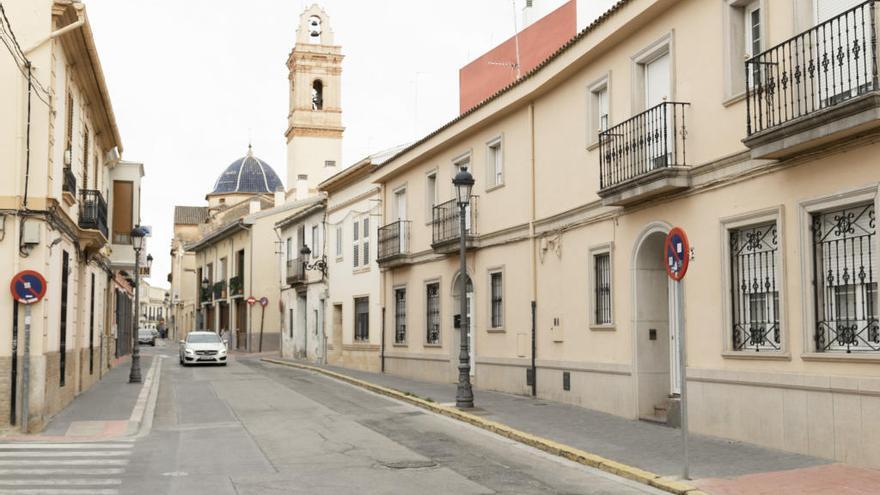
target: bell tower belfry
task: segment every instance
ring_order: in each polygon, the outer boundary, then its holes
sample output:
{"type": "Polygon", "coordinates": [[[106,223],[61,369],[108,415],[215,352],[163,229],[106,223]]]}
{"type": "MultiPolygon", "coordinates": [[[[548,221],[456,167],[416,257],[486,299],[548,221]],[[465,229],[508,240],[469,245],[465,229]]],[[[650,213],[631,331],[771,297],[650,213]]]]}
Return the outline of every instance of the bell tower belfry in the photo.
{"type": "Polygon", "coordinates": [[[289,72],[289,102],[288,127],[285,134],[287,141],[287,183],[289,187],[301,189],[307,187],[309,191],[296,191],[296,197],[304,197],[316,191],[318,184],[341,169],[343,127],[341,117],[341,84],[342,60],[341,47],[333,44],[333,34],[327,14],[316,3],[301,13],[294,47],[286,61],[289,72]]]}

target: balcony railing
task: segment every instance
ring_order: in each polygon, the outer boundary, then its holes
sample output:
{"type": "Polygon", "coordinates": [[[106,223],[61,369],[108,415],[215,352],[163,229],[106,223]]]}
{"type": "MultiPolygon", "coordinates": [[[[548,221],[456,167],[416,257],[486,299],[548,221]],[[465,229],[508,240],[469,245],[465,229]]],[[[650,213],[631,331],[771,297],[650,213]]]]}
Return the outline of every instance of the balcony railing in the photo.
{"type": "Polygon", "coordinates": [[[212,297],[212,289],[209,287],[205,288],[200,288],[199,301],[201,303],[207,303],[211,301],[212,297]]]}
{"type": "Polygon", "coordinates": [[[243,277],[240,275],[229,278],[229,289],[230,295],[234,297],[243,295],[243,277]]]}
{"type": "Polygon", "coordinates": [[[213,284],[213,299],[215,300],[226,299],[226,281],[220,281],[213,284]]]}
{"type": "Polygon", "coordinates": [[[869,0],[790,39],[748,60],[745,64],[747,87],[747,132],[749,136],[771,129],[878,89],[877,54],[875,27],[875,0],[869,0]]]}
{"type": "Polygon", "coordinates": [[[82,190],[80,195],[79,214],[79,226],[84,229],[91,229],[100,231],[103,234],[104,238],[108,238],[107,215],[107,205],[100,191],[94,190],[82,190]]]}
{"type": "MultiPolygon", "coordinates": [[[[433,207],[432,221],[432,245],[441,244],[456,240],[460,238],[460,207],[457,200],[453,199],[433,207]]],[[[471,238],[476,235],[476,216],[477,196],[472,196],[470,203],[466,210],[465,226],[467,233],[467,237],[471,238]]]]}
{"type": "Polygon", "coordinates": [[[295,258],[286,261],[286,277],[287,283],[291,285],[303,283],[306,279],[305,274],[305,262],[300,258],[295,258]]]}
{"type": "Polygon", "coordinates": [[[399,220],[378,228],[378,240],[379,240],[377,261],[381,262],[385,260],[409,253],[410,235],[410,221],[404,220],[399,220]]]}
{"type": "Polygon", "coordinates": [[[690,103],[672,102],[663,102],[599,134],[600,152],[600,189],[604,190],[639,178],[661,169],[687,166],[686,149],[687,130],[685,116],[685,109],[690,103]]]}
{"type": "Polygon", "coordinates": [[[68,167],[64,167],[63,172],[63,176],[62,191],[69,193],[72,195],[76,195],[76,177],[72,170],[68,167]]]}

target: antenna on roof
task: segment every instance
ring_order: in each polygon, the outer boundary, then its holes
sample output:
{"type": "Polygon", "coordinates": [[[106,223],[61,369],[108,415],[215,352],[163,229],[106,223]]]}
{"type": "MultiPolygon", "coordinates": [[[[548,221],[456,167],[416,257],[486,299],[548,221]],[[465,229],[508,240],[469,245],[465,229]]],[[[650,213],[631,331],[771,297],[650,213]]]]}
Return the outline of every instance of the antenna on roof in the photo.
{"type": "MultiPolygon", "coordinates": [[[[516,0],[512,0],[513,14],[513,20],[515,35],[514,33],[515,55],[515,62],[497,62],[491,61],[487,63],[490,65],[497,65],[510,67],[514,69],[515,76],[515,80],[520,79],[520,60],[519,37],[518,39],[519,32],[517,25],[517,21],[516,0]]],[[[527,0],[526,8],[530,8],[532,4],[531,0],[527,0]]]]}

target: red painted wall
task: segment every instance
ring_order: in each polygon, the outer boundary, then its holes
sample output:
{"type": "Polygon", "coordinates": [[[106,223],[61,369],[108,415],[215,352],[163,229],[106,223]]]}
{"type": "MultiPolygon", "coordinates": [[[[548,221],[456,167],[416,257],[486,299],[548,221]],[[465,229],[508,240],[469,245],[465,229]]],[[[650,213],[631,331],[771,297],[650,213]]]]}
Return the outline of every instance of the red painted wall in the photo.
{"type": "MultiPolygon", "coordinates": [[[[499,62],[511,65],[516,59],[515,37],[512,37],[462,68],[459,75],[460,112],[463,113],[515,80],[515,69],[509,65],[496,65],[489,62],[499,62]]],[[[524,75],[574,36],[577,28],[576,0],[570,0],[544,17],[536,21],[519,33],[520,74],[524,75]]]]}

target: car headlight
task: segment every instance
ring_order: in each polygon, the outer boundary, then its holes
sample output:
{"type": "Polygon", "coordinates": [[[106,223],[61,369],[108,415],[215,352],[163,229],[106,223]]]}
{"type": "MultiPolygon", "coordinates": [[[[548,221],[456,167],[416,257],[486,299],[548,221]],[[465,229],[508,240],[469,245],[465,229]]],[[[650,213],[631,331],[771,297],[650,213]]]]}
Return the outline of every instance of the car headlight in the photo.
{"type": "Polygon", "coordinates": [[[227,353],[227,349],[223,348],[225,349],[220,349],[218,352],[218,354],[225,354],[227,353]]]}
{"type": "Polygon", "coordinates": [[[185,351],[186,354],[194,354],[194,351],[192,349],[186,348],[185,351]]]}

